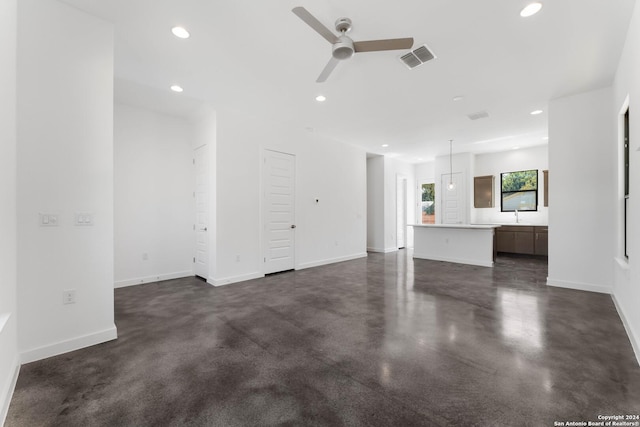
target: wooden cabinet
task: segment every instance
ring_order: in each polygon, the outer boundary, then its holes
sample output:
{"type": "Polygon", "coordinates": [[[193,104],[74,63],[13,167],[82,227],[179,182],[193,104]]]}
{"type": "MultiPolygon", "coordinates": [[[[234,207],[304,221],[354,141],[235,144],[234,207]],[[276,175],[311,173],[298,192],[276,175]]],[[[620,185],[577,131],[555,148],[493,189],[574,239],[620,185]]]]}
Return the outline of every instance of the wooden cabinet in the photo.
{"type": "Polygon", "coordinates": [[[548,251],[548,227],[544,226],[525,226],[516,225],[512,226],[502,226],[496,230],[496,246],[498,252],[509,253],[535,255],[547,255],[548,251]]]}
{"type": "Polygon", "coordinates": [[[494,207],[494,185],[495,179],[493,175],[488,176],[480,176],[474,178],[474,208],[489,208],[494,207]]]}
{"type": "Polygon", "coordinates": [[[548,170],[543,170],[544,187],[544,194],[543,198],[545,207],[548,207],[548,191],[549,187],[548,180],[548,170]]]}
{"type": "Polygon", "coordinates": [[[506,227],[500,227],[496,232],[497,248],[497,252],[510,253],[515,253],[515,236],[513,231],[508,231],[502,230],[506,227]]]}
{"type": "Polygon", "coordinates": [[[548,227],[544,227],[536,226],[534,231],[535,235],[534,246],[536,255],[541,255],[548,256],[548,227]]]}

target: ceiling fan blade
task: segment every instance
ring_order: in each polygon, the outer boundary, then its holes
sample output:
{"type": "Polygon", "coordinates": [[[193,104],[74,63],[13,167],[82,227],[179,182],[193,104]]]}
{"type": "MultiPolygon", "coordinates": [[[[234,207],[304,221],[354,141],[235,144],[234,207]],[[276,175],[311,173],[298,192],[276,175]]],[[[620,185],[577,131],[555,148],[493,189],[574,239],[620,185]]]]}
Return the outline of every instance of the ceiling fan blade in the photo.
{"type": "Polygon", "coordinates": [[[410,49],[413,45],[414,41],[413,38],[402,38],[398,39],[371,40],[367,41],[358,41],[354,42],[354,49],[356,53],[361,52],[384,51],[389,50],[410,49]]]}
{"type": "Polygon", "coordinates": [[[327,64],[319,76],[316,81],[318,83],[325,82],[331,73],[335,68],[339,62],[339,60],[338,60],[333,57],[332,56],[330,60],[327,64]]]}
{"type": "Polygon", "coordinates": [[[309,12],[303,7],[296,7],[291,10],[295,14],[328,41],[332,44],[338,42],[338,37],[331,31],[319,21],[309,12]]]}

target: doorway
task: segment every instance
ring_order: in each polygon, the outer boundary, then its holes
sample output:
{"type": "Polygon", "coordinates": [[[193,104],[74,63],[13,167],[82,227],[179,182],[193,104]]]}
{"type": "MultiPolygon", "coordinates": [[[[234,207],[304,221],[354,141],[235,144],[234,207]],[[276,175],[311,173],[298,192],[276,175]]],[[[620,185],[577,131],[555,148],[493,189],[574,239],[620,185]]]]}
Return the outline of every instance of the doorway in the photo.
{"type": "Polygon", "coordinates": [[[417,205],[418,207],[418,217],[420,220],[419,224],[435,224],[436,220],[436,206],[435,183],[431,182],[421,182],[418,186],[418,200],[420,200],[417,205]]]}
{"type": "Polygon", "coordinates": [[[208,227],[209,207],[208,198],[209,184],[208,145],[204,145],[194,150],[195,181],[195,189],[194,193],[195,203],[196,219],[194,227],[195,236],[194,274],[207,280],[209,273],[209,246],[208,227]]]}
{"type": "Polygon", "coordinates": [[[441,181],[442,207],[442,224],[461,224],[466,222],[466,203],[464,182],[462,172],[450,174],[441,174],[441,181]],[[453,189],[448,189],[449,183],[453,183],[453,189]]]}
{"type": "Polygon", "coordinates": [[[396,178],[396,226],[397,228],[396,233],[397,239],[396,243],[398,249],[402,249],[406,247],[407,233],[407,214],[406,210],[407,204],[407,178],[403,176],[399,175],[396,178]]]}
{"type": "Polygon", "coordinates": [[[295,259],[295,155],[268,150],[264,150],[262,175],[263,191],[262,209],[263,213],[263,256],[264,266],[263,273],[267,274],[295,269],[295,259]]]}

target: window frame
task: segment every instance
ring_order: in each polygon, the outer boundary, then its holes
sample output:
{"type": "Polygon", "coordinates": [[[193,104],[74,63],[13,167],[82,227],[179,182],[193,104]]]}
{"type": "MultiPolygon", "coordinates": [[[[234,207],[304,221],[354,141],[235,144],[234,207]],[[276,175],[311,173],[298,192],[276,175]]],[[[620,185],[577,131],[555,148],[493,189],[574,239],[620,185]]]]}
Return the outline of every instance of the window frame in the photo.
{"type": "Polygon", "coordinates": [[[504,204],[504,198],[505,194],[524,193],[530,193],[532,192],[535,196],[535,209],[530,209],[518,210],[518,212],[537,212],[539,203],[539,184],[540,178],[538,169],[525,169],[527,170],[522,170],[507,172],[502,172],[500,175],[500,204],[501,212],[515,212],[517,209],[505,209],[504,204]],[[505,191],[503,191],[503,178],[504,174],[508,174],[522,172],[529,172],[531,171],[535,171],[536,179],[536,188],[532,190],[505,191]]]}
{"type": "Polygon", "coordinates": [[[629,151],[630,147],[629,122],[629,108],[627,105],[623,118],[624,133],[623,140],[623,162],[624,172],[623,170],[624,178],[623,217],[623,252],[625,259],[629,260],[628,245],[628,241],[629,217],[628,213],[629,207],[629,190],[630,184],[629,177],[630,171],[629,164],[630,160],[629,151]]]}

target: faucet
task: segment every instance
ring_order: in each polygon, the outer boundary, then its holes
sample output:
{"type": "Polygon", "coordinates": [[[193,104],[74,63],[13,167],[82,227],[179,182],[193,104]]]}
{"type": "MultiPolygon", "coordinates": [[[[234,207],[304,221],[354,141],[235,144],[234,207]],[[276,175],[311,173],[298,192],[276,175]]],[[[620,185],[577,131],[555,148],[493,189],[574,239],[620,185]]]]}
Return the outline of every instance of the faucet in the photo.
{"type": "Polygon", "coordinates": [[[519,222],[518,210],[516,208],[515,211],[516,223],[520,223],[519,222]]]}

